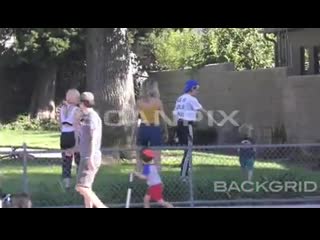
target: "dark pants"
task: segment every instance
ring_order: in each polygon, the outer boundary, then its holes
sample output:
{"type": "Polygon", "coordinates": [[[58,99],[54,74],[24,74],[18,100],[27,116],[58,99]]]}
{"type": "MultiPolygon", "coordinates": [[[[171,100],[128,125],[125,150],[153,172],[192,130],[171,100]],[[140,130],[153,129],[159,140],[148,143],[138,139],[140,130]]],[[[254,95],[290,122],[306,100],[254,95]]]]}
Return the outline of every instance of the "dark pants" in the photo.
{"type": "MultiPolygon", "coordinates": [[[[62,178],[71,178],[71,174],[73,157],[77,166],[79,166],[80,160],[80,153],[74,153],[74,156],[66,156],[66,154],[64,153],[62,153],[62,178]]],[[[60,141],[60,146],[62,150],[65,150],[74,148],[76,144],[75,133],[73,132],[64,132],[61,134],[60,141]]]]}
{"type": "Polygon", "coordinates": [[[62,153],[62,179],[71,178],[72,174],[71,174],[73,158],[74,157],[75,162],[78,169],[80,162],[80,153],[74,153],[74,156],[67,156],[66,157],[65,153],[62,153]]]}
{"type": "MultiPolygon", "coordinates": [[[[191,122],[187,122],[179,119],[176,132],[179,141],[179,145],[186,146],[192,146],[193,144],[193,123],[191,122]]],[[[189,172],[191,158],[192,154],[191,150],[188,149],[184,151],[184,154],[181,165],[181,170],[180,175],[184,177],[184,176],[188,176],[189,172]]]]}

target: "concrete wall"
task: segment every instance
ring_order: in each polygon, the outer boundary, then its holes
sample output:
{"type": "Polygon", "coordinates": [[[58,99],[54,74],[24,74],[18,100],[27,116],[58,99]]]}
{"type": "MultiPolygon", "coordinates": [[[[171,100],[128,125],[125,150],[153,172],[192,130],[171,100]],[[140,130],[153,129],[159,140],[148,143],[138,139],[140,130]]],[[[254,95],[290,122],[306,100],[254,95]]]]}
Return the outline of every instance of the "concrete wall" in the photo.
{"type": "Polygon", "coordinates": [[[307,47],[320,46],[320,28],[305,28],[296,31],[288,32],[288,38],[290,42],[293,46],[302,46],[307,47]]]}
{"type": "MultiPolygon", "coordinates": [[[[224,71],[216,66],[211,66],[202,69],[193,75],[194,78],[198,79],[201,85],[199,99],[203,106],[208,110],[222,110],[228,115],[237,110],[240,112],[235,118],[240,125],[248,125],[254,128],[253,134],[259,143],[272,143],[272,132],[276,129],[284,126],[287,132],[288,142],[310,142],[320,139],[320,130],[315,130],[320,119],[320,114],[317,114],[317,103],[319,102],[320,76],[306,76],[288,77],[286,68],[267,69],[261,70],[235,72],[237,71],[224,71]]],[[[172,117],[172,112],[177,97],[182,94],[184,82],[190,78],[190,74],[185,71],[169,71],[167,72],[160,72],[151,74],[151,79],[157,82],[165,108],[166,114],[172,117]]],[[[239,133],[239,129],[229,123],[221,127],[215,126],[218,133],[218,139],[217,143],[222,144],[233,143],[238,141],[239,133]]],[[[209,129],[205,120],[199,124],[198,129],[209,129]]],[[[219,122],[223,119],[218,113],[214,118],[219,122]]]]}
{"type": "Polygon", "coordinates": [[[308,143],[312,143],[320,141],[320,111],[319,104],[320,98],[319,94],[320,86],[320,75],[313,75],[311,76],[298,76],[290,77],[285,80],[283,91],[283,98],[284,120],[290,142],[299,143],[299,142],[308,143]]]}
{"type": "Polygon", "coordinates": [[[309,59],[310,64],[308,74],[317,74],[319,71],[319,66],[318,59],[316,51],[314,47],[320,47],[320,28],[304,28],[299,30],[288,32],[288,38],[290,46],[290,53],[291,57],[290,66],[290,70],[289,68],[290,75],[304,75],[304,63],[302,59],[304,53],[301,48],[308,49],[310,54],[309,59]]]}

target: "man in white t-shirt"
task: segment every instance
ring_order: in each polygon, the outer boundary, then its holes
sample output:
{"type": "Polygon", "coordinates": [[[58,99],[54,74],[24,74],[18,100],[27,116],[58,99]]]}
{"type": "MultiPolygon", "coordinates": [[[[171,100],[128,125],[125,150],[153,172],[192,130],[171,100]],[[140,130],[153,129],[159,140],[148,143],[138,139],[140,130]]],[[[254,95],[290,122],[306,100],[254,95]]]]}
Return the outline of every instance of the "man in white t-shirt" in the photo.
{"type": "MultiPolygon", "coordinates": [[[[189,80],[185,83],[184,94],[177,99],[174,111],[174,115],[177,121],[177,131],[176,131],[180,146],[181,145],[185,145],[192,146],[193,142],[193,124],[197,121],[197,117],[198,111],[202,112],[207,113],[207,111],[203,109],[202,105],[200,104],[198,100],[195,96],[199,93],[199,83],[195,80],[189,80]]],[[[190,165],[190,161],[192,152],[188,150],[185,150],[183,158],[181,165],[181,177],[185,177],[188,176],[189,169],[190,165]]]]}

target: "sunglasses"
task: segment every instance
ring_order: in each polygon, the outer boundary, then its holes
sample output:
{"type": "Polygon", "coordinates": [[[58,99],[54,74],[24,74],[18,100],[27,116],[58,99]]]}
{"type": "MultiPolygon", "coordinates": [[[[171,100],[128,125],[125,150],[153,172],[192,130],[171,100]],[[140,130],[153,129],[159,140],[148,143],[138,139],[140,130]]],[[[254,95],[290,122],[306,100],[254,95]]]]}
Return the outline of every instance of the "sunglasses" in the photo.
{"type": "Polygon", "coordinates": [[[199,90],[200,88],[200,86],[198,85],[194,87],[193,86],[192,90],[199,90]]]}

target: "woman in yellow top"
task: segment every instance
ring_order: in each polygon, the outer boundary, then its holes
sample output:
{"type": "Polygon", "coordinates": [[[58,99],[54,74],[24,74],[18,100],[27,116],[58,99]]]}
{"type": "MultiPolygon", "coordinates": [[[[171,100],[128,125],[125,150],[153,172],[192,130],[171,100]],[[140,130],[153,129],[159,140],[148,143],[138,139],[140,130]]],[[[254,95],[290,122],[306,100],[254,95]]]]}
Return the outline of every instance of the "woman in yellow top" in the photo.
{"type": "MultiPolygon", "coordinates": [[[[160,99],[160,94],[155,90],[144,87],[141,98],[137,102],[137,106],[141,121],[138,129],[137,138],[137,145],[141,147],[156,147],[162,145],[162,138],[160,122],[160,114],[163,110],[163,105],[160,99]]],[[[156,165],[160,167],[161,155],[160,151],[155,151],[155,157],[154,161],[156,165]]]]}

